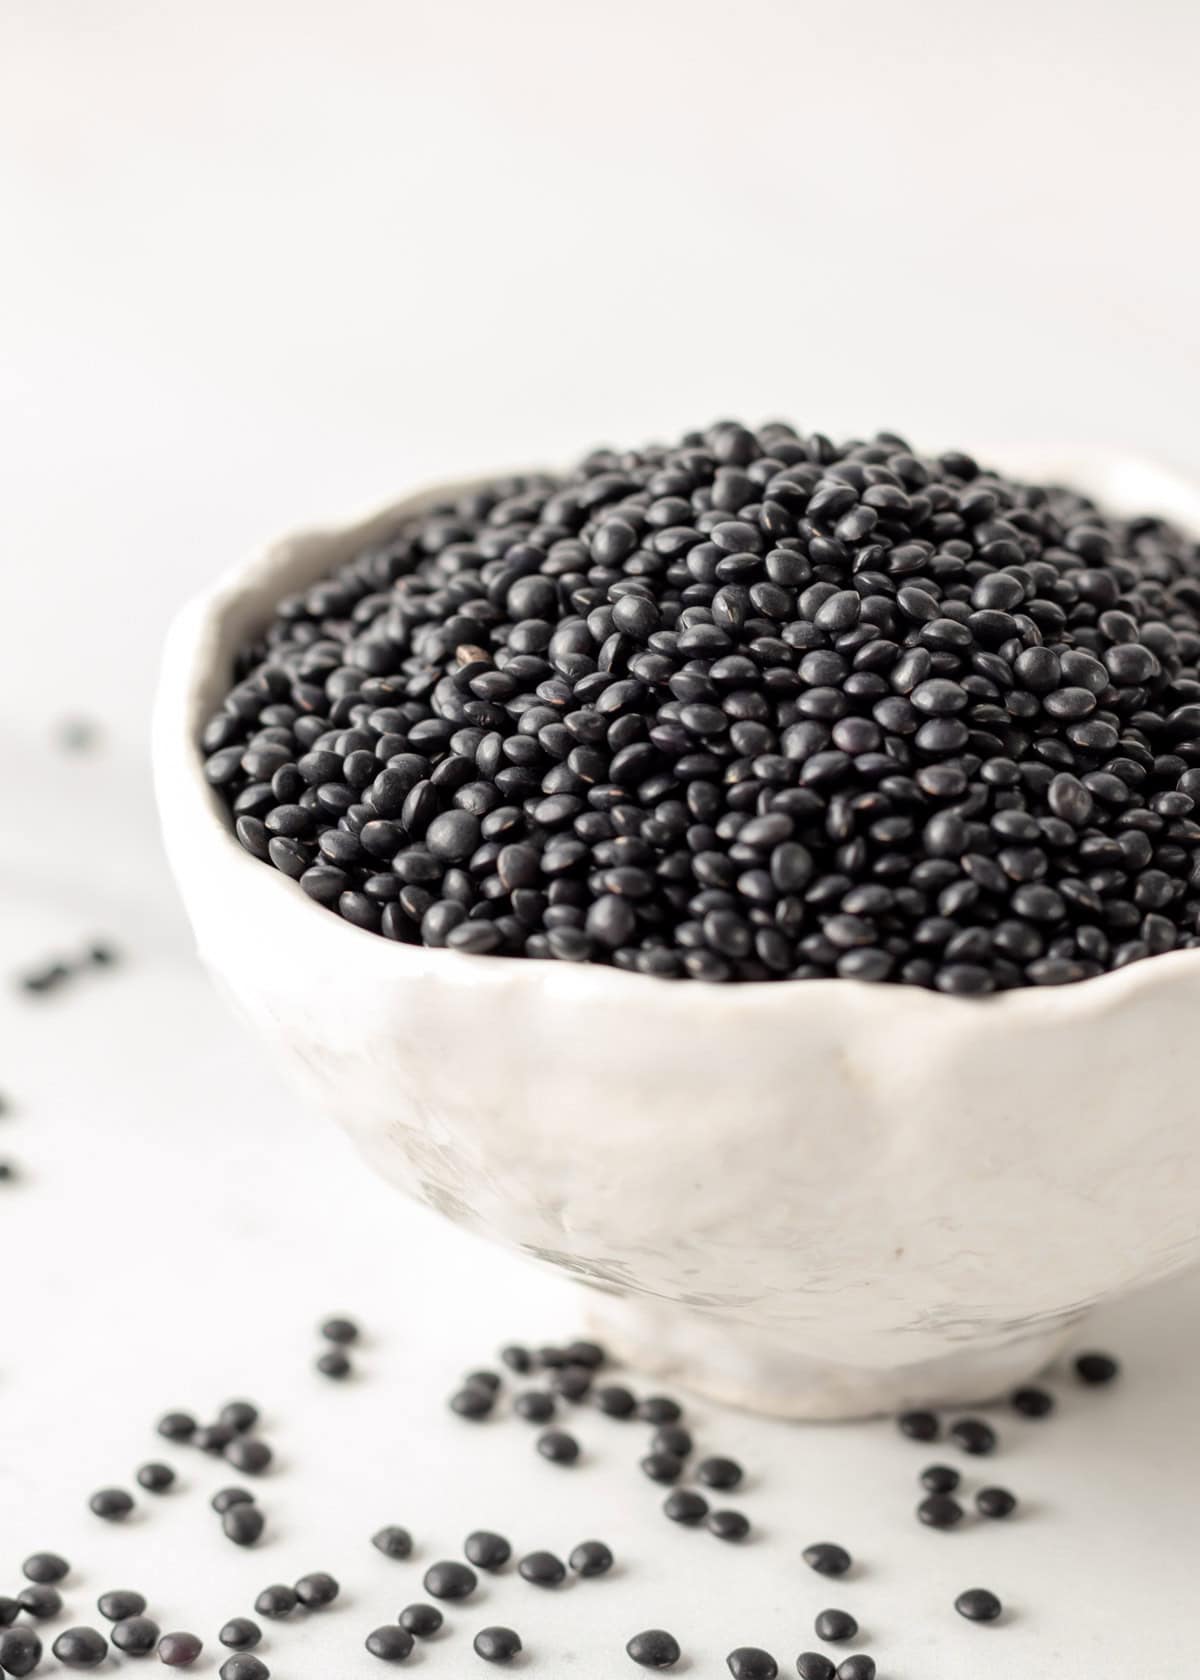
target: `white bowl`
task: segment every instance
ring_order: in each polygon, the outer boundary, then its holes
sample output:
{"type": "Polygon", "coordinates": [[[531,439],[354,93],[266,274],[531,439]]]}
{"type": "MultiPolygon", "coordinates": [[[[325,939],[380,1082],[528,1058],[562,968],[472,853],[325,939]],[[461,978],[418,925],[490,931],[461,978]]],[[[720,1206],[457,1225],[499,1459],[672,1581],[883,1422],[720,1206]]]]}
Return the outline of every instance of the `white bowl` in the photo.
{"type": "MultiPolygon", "coordinates": [[[[167,850],[206,964],[301,1093],[342,1122],[380,1173],[438,1210],[602,1291],[606,1333],[641,1366],[728,1401],[789,1417],[846,1417],[910,1404],[978,1402],[1038,1370],[1098,1300],[1176,1271],[1200,1256],[1200,951],[1161,956],[1080,984],[965,1001],[913,988],[837,980],[712,986],[642,977],[606,967],[448,953],[394,943],[350,926],[241,849],[201,771],[197,733],[229,686],[233,652],[265,623],[279,596],[328,572],[396,521],[448,493],[441,486],[348,529],[294,536],[233,571],[182,611],[169,635],[155,720],[155,775],[167,850]]],[[[1118,510],[1165,512],[1200,529],[1200,491],[1139,463],[1087,460],[1015,463],[1030,475],[1068,477],[1118,510]]]]}

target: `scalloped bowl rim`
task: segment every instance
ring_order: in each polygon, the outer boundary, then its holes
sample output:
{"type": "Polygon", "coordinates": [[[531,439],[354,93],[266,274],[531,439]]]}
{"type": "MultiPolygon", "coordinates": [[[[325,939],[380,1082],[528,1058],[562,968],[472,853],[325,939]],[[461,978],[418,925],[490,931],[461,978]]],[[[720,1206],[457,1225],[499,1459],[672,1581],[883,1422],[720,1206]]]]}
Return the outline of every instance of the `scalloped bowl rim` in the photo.
{"type": "MultiPolygon", "coordinates": [[[[385,534],[399,518],[508,473],[499,472],[465,481],[451,481],[420,488],[359,520],[294,533],[228,569],[181,608],[168,633],[154,713],[153,750],[155,779],[169,854],[190,824],[193,839],[205,847],[213,878],[239,876],[239,887],[254,878],[265,908],[303,919],[308,935],[329,957],[384,982],[435,974],[475,989],[550,986],[560,1001],[680,1004],[692,1015],[696,1032],[731,1024],[746,1010],[759,1019],[770,1009],[796,1028],[807,1005],[825,1010],[845,1004],[861,1025],[863,1010],[904,1011],[932,1032],[965,1022],[963,1011],[983,1011],[1015,1028],[1106,1012],[1200,964],[1200,948],[1154,956],[1089,979],[1055,987],[1025,987],[980,997],[955,997],[900,983],[840,979],[707,983],[643,975],[600,964],[460,953],[397,942],[354,926],[308,898],[295,882],[246,853],[235,837],[221,801],[202,775],[197,729],[228,686],[229,674],[216,668],[229,657],[233,621],[243,616],[242,634],[263,617],[263,604],[247,613],[250,602],[274,603],[300,580],[314,581],[340,562],[329,555],[335,547],[350,553],[385,534]]],[[[1162,506],[1145,503],[1142,511],[1163,513],[1200,531],[1200,490],[1176,473],[1136,458],[1075,451],[1021,458],[1021,452],[995,450],[985,458],[1010,463],[1004,470],[1073,484],[1104,501],[1104,481],[1118,475],[1146,485],[1162,506]]]]}

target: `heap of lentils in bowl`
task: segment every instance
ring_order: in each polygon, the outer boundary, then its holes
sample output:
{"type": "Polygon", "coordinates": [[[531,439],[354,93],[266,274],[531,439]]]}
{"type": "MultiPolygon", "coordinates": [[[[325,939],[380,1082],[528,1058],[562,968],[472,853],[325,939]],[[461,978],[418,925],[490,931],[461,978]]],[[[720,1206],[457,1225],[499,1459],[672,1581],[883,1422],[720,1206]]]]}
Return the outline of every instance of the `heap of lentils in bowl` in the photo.
{"type": "Polygon", "coordinates": [[[906,983],[962,995],[1073,982],[1200,942],[1200,547],[1159,517],[1116,518],[1076,491],[1014,482],[957,451],[921,457],[894,433],[842,444],[777,423],[755,430],[727,421],[668,446],[594,452],[564,476],[525,475],[471,490],[412,516],[326,579],[280,601],[266,630],[239,658],[235,685],[202,733],[206,775],[228,803],[241,845],[354,926],[399,941],[463,952],[607,964],[653,976],[728,981],[842,978],[906,983]]]}

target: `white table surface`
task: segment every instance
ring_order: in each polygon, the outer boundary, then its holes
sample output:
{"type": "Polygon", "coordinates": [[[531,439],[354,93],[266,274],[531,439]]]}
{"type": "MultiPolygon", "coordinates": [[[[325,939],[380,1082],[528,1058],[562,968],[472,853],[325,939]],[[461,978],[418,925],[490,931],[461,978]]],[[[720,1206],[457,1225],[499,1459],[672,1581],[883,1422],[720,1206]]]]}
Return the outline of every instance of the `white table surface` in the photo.
{"type": "Polygon", "coordinates": [[[442,1405],[454,1378],[508,1337],[546,1338],[576,1325],[576,1297],[401,1201],[369,1175],[327,1123],[297,1109],[198,973],[158,855],[142,762],[158,642],[173,607],[231,557],[289,525],[350,514],[424,479],[569,456],[592,443],[669,435],[725,413],[789,416],[823,428],[902,427],[920,444],[1081,442],[1200,468],[1194,186],[1200,10],[1167,0],[1127,7],[1012,0],[1003,13],[936,0],[819,8],[790,0],[614,0],[568,7],[559,0],[163,0],[9,0],[0,10],[0,614],[0,970],[107,933],[127,960],[37,1004],[0,986],[0,1147],[25,1180],[0,1187],[0,1592],[35,1546],[67,1552],[71,1617],[87,1621],[97,1590],[140,1585],[165,1625],[193,1625],[208,1639],[268,1581],[329,1567],[345,1584],[336,1610],[271,1632],[264,1654],[280,1680],[340,1680],[383,1670],[360,1650],[363,1635],[419,1594],[421,1571],[476,1525],[500,1526],[524,1549],[605,1536],[623,1561],[614,1578],[545,1595],[510,1577],[488,1584],[419,1662],[432,1676],[475,1673],[468,1632],[493,1620],[523,1631],[531,1673],[599,1680],[633,1672],[620,1646],[643,1625],[674,1628],[696,1679],[717,1680],[731,1645],[761,1641],[789,1664],[825,1604],[853,1608],[885,1680],[1174,1680],[1194,1635],[1200,1532],[1200,1278],[1185,1279],[1100,1313],[1090,1335],[1126,1360],[1123,1382],[1103,1394],[1065,1387],[1060,1415],[1043,1425],[1005,1421],[1002,1453],[982,1468],[1023,1496],[1020,1518],[944,1536],[914,1524],[915,1472],[932,1455],[881,1426],[790,1428],[694,1409],[702,1444],[744,1457],[757,1542],[740,1550],[667,1525],[634,1465],[644,1433],[583,1416],[588,1462],[569,1473],[541,1464],[517,1421],[470,1429],[442,1405]],[[255,1553],[225,1542],[205,1498],[228,1478],[217,1463],[158,1443],[149,1425],[165,1406],[209,1408],[242,1391],[262,1401],[280,1466],[261,1486],[269,1533],[255,1553]],[[184,1484],[122,1527],[91,1518],[85,1497],[162,1447],[184,1484]],[[358,1382],[339,1388],[312,1373],[316,1319],[342,1308],[370,1326],[358,1382]],[[815,1538],[841,1539],[862,1561],[845,1584],[824,1585],[798,1559],[815,1538]],[[102,722],[104,751],[72,760],[50,746],[51,720],[81,712],[102,722]],[[969,1627],[949,1606],[970,1585],[992,1585],[1012,1608],[1002,1627],[969,1627]],[[366,1541],[386,1521],[411,1525],[420,1546],[412,1565],[387,1563],[366,1541]]]}

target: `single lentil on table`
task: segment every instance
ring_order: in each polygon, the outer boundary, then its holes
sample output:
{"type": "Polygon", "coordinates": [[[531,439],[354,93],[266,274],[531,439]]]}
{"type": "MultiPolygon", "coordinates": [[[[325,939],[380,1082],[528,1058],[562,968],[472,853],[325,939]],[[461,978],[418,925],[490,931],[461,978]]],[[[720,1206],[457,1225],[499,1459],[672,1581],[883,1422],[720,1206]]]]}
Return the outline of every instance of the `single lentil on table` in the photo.
{"type": "Polygon", "coordinates": [[[962,995],[1076,981],[1199,942],[1200,556],[1196,542],[1156,516],[1115,517],[1071,489],[1014,482],[957,450],[921,457],[895,433],[841,443],[775,423],[753,431],[728,421],[664,447],[595,451],[567,474],[506,479],[400,521],[393,534],[278,606],[262,637],[242,650],[226,700],[202,731],[205,774],[225,800],[242,846],[355,926],[396,940],[476,953],[605,963],[651,975],[716,981],[840,977],[900,982],[962,995]]]}

